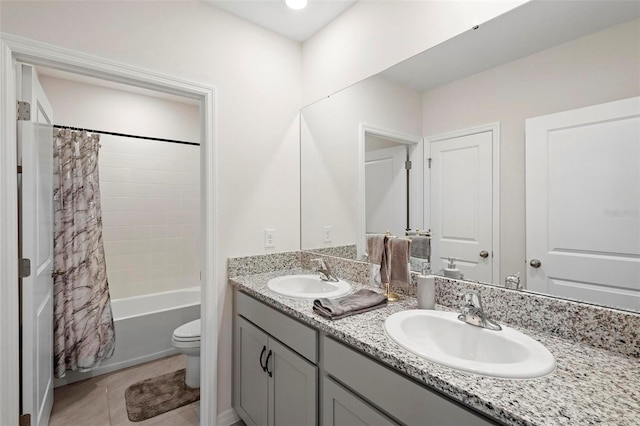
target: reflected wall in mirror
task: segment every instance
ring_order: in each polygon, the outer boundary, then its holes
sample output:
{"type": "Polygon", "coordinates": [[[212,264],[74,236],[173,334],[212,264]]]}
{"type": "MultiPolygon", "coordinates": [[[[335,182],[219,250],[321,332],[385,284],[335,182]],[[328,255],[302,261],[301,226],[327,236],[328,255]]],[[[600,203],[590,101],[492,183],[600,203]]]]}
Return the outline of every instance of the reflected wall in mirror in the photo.
{"type": "MultiPolygon", "coordinates": [[[[421,97],[419,93],[381,76],[375,76],[321,101],[304,108],[301,115],[301,178],[302,196],[301,207],[302,233],[301,248],[306,249],[315,249],[331,246],[358,245],[358,257],[363,254],[366,215],[365,192],[365,147],[367,138],[371,147],[374,138],[410,145],[409,154],[414,163],[422,163],[422,138],[421,97]],[[322,230],[329,225],[333,231],[331,241],[326,241],[322,230]]],[[[412,173],[409,184],[410,192],[410,220],[422,225],[423,176],[421,172],[412,173]]],[[[411,227],[417,226],[410,222],[411,227]]],[[[390,229],[391,223],[385,229],[390,229]]]]}
{"type": "MultiPolygon", "coordinates": [[[[378,129],[423,140],[413,152],[409,200],[409,227],[434,230],[432,263],[434,272],[441,270],[450,256],[461,258],[457,263],[466,278],[503,285],[507,276],[520,273],[522,286],[544,273],[547,283],[559,274],[530,266],[534,256],[526,252],[527,232],[525,173],[528,159],[525,155],[526,123],[529,119],[640,96],[640,4],[636,2],[530,2],[510,12],[385,71],[301,110],[301,249],[308,250],[339,246],[356,246],[358,258],[365,250],[366,192],[374,190],[365,186],[365,128],[378,129]],[[478,134],[490,130],[496,152],[483,156],[478,149],[466,152],[454,150],[457,136],[478,134]],[[478,208],[490,198],[490,225],[480,225],[478,208]],[[457,242],[469,253],[453,255],[446,244],[457,242]],[[460,165],[477,154],[477,170],[460,165]],[[490,275],[473,272],[485,263],[493,266],[490,275]],[[490,247],[478,241],[482,233],[491,235],[490,247]],[[491,177],[478,177],[490,160],[491,177]],[[324,226],[332,226],[330,241],[322,237],[324,226]],[[491,189],[478,188],[490,178],[491,189]]],[[[627,195],[606,202],[606,206],[593,206],[594,210],[625,213],[616,223],[622,223],[627,242],[615,245],[616,237],[589,238],[589,243],[575,245],[587,258],[625,256],[622,276],[608,266],[597,275],[614,278],[606,294],[593,290],[589,277],[558,279],[564,283],[562,290],[535,287],[539,290],[563,297],[640,311],[640,165],[640,140],[634,139],[615,152],[627,154],[621,160],[628,173],[616,179],[601,174],[604,189],[622,184],[627,195]],[[617,292],[635,301],[625,307],[608,296],[617,292]],[[609,249],[597,247],[598,241],[608,241],[609,249]]],[[[583,196],[553,205],[560,217],[581,221],[581,228],[572,227],[572,232],[588,233],[591,226],[601,226],[600,218],[592,220],[578,212],[558,213],[556,209],[584,202],[583,196]]],[[[549,242],[545,250],[562,252],[560,264],[574,265],[571,251],[549,242]]],[[[594,150],[579,148],[564,158],[583,177],[590,174],[577,167],[579,154],[594,150]]],[[[569,192],[573,186],[566,184],[560,190],[569,192]]]]}

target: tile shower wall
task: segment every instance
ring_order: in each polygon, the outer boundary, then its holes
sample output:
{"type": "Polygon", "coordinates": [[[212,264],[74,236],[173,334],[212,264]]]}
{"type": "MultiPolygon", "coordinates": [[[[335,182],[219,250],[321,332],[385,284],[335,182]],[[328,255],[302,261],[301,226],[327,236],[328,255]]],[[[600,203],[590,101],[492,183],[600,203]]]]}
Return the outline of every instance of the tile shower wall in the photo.
{"type": "Polygon", "coordinates": [[[111,296],[115,299],[199,285],[199,168],[199,146],[193,146],[113,136],[102,135],[99,165],[105,248],[111,296]]]}

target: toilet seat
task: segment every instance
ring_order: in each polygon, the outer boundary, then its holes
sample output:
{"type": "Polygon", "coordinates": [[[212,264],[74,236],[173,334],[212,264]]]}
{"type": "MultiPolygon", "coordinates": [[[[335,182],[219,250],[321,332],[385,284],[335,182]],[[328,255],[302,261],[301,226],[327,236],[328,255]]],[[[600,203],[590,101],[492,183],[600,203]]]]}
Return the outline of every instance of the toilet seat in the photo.
{"type": "Polygon", "coordinates": [[[200,318],[182,325],[175,329],[172,335],[172,346],[176,351],[186,355],[186,362],[185,383],[187,387],[196,388],[200,386],[200,356],[201,334],[201,327],[200,318]]]}
{"type": "Polygon", "coordinates": [[[197,319],[181,326],[175,329],[173,333],[172,339],[177,342],[181,342],[188,343],[188,342],[199,343],[201,339],[201,326],[200,319],[197,319]]]}

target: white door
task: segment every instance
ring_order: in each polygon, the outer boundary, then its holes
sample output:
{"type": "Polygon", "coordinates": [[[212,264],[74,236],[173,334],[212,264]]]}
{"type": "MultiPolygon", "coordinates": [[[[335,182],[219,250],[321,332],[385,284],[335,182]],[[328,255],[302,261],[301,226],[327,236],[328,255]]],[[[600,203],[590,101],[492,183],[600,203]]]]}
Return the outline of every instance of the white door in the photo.
{"type": "Polygon", "coordinates": [[[527,282],[530,290],[622,308],[640,310],[640,98],[633,98],[530,119],[526,123],[526,229],[528,272],[527,282]],[[536,268],[530,264],[537,259],[541,265],[536,268]]]}
{"type": "Polygon", "coordinates": [[[492,234],[493,198],[492,162],[493,130],[442,139],[430,143],[431,155],[431,186],[430,201],[432,240],[432,270],[437,273],[441,269],[447,266],[448,258],[455,258],[457,267],[462,271],[465,279],[493,282],[492,252],[493,248],[492,234]]]}
{"type": "Polygon", "coordinates": [[[404,236],[407,225],[407,172],[405,166],[407,159],[408,151],[405,145],[365,152],[365,173],[366,233],[384,233],[388,231],[397,236],[404,236]]]}
{"type": "Polygon", "coordinates": [[[31,425],[47,425],[53,404],[53,336],[53,199],[52,188],[53,146],[52,109],[44,94],[33,67],[18,63],[18,99],[28,102],[31,107],[31,121],[18,121],[18,143],[21,148],[22,168],[22,257],[31,260],[31,274],[22,280],[21,330],[22,336],[22,414],[31,413],[31,425]]]}

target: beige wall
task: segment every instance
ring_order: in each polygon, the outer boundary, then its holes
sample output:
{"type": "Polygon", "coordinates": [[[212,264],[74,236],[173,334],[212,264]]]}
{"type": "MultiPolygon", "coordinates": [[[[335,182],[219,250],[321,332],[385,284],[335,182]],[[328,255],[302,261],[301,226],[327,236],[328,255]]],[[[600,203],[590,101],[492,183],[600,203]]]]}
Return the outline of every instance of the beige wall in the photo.
{"type": "Polygon", "coordinates": [[[352,86],[326,99],[304,108],[302,112],[301,139],[301,208],[302,232],[301,247],[307,249],[354,244],[358,244],[363,236],[359,234],[359,160],[359,129],[361,124],[416,137],[421,134],[421,98],[418,92],[404,87],[382,76],[375,76],[352,86]],[[324,226],[332,226],[332,243],[323,243],[322,230],[324,226]]]}
{"type": "Polygon", "coordinates": [[[429,136],[497,121],[501,123],[501,224],[501,282],[508,275],[519,271],[525,277],[525,120],[529,118],[640,95],[640,20],[635,20],[561,45],[423,93],[423,135],[429,136]]]}
{"type": "Polygon", "coordinates": [[[45,1],[1,1],[0,6],[0,27],[2,31],[182,78],[205,83],[217,87],[218,184],[217,205],[219,216],[217,263],[219,267],[216,280],[221,300],[220,315],[218,411],[222,413],[231,407],[231,294],[226,282],[225,264],[228,257],[266,252],[263,246],[263,228],[277,229],[276,251],[299,249],[299,167],[298,114],[301,98],[301,45],[220,11],[202,2],[190,1],[143,2],[45,1]]]}
{"type": "Polygon", "coordinates": [[[303,105],[307,105],[384,70],[389,67],[491,19],[496,17],[526,2],[528,0],[479,0],[475,1],[359,1],[303,44],[303,105]]]}

